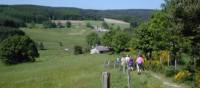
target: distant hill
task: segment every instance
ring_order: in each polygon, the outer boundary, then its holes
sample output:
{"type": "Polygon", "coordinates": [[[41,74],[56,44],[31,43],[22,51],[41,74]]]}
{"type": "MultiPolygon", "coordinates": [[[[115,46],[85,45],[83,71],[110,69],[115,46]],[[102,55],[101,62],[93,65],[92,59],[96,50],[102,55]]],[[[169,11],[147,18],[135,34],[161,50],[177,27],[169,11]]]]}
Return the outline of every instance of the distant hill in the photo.
{"type": "Polygon", "coordinates": [[[21,21],[26,22],[35,22],[40,23],[44,21],[51,20],[101,20],[104,18],[108,18],[119,19],[128,22],[136,21],[139,22],[143,21],[148,20],[148,19],[154,11],[155,10],[140,9],[136,9],[118,10],[98,10],[82,9],[78,8],[62,7],[50,7],[46,6],[30,5],[0,5],[0,20],[3,19],[9,18],[10,19],[14,19],[21,22],[21,21]]]}

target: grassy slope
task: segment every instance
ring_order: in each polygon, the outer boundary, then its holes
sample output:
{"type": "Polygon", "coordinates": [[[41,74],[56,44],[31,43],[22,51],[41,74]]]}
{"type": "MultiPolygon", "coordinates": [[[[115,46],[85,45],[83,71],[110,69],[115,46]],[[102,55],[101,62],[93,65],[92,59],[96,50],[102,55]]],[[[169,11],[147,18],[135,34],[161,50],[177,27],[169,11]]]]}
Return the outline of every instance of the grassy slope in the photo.
{"type": "MultiPolygon", "coordinates": [[[[88,28],[83,30],[77,29],[70,30],[64,29],[23,29],[26,33],[28,35],[37,42],[43,42],[45,46],[48,50],[40,51],[40,56],[35,63],[26,63],[13,66],[5,66],[2,64],[0,64],[0,87],[5,88],[101,88],[101,72],[108,70],[107,71],[111,72],[111,84],[112,88],[126,88],[127,77],[123,74],[117,70],[111,69],[105,69],[103,65],[104,61],[108,58],[113,59],[117,57],[114,55],[105,55],[107,54],[99,55],[91,55],[87,54],[75,56],[62,50],[66,48],[72,49],[73,46],[78,44],[79,45],[85,46],[85,36],[91,32],[88,28]],[[62,41],[64,46],[60,47],[58,42],[62,41]]],[[[159,88],[163,87],[159,81],[152,77],[148,73],[141,75],[137,75],[134,71],[132,74],[132,84],[133,88],[159,88]]]]}

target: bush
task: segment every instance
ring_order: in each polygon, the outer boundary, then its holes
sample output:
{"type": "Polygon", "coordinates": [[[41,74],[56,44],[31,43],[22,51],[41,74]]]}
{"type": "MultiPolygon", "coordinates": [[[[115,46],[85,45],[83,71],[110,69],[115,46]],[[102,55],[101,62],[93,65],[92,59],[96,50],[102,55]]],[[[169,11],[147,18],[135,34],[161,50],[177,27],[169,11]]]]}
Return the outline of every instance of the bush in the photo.
{"type": "Polygon", "coordinates": [[[86,36],[86,39],[88,46],[91,46],[89,47],[97,45],[101,43],[101,40],[98,34],[94,32],[90,33],[90,34],[86,36]]]}
{"type": "Polygon", "coordinates": [[[22,27],[26,26],[25,22],[19,19],[15,18],[5,15],[0,14],[0,26],[13,27],[15,28],[22,27]]]}
{"type": "Polygon", "coordinates": [[[174,67],[168,67],[166,68],[164,74],[165,72],[165,76],[170,77],[175,76],[178,72],[178,70],[175,70],[174,67]]]}
{"type": "Polygon", "coordinates": [[[62,47],[63,45],[63,43],[61,42],[59,42],[59,46],[62,47]]]}
{"type": "Polygon", "coordinates": [[[24,35],[26,34],[22,31],[18,29],[9,27],[0,27],[0,42],[1,42],[5,39],[11,36],[18,35],[24,35]]]}
{"type": "Polygon", "coordinates": [[[67,21],[66,24],[67,28],[71,28],[71,24],[72,25],[70,21],[67,21]]]}
{"type": "Polygon", "coordinates": [[[45,21],[47,22],[43,22],[44,29],[45,28],[56,28],[57,27],[55,23],[53,23],[50,21],[45,21]]]}
{"type": "Polygon", "coordinates": [[[108,29],[109,29],[109,25],[104,21],[102,24],[103,28],[108,29]]]}
{"type": "Polygon", "coordinates": [[[16,64],[24,62],[30,62],[28,61],[34,62],[36,57],[39,57],[39,54],[36,46],[35,45],[35,44],[29,37],[25,36],[14,36],[10,37],[6,39],[1,43],[0,50],[0,59],[2,59],[2,61],[6,64],[16,64]]]}
{"type": "Polygon", "coordinates": [[[83,54],[83,51],[81,46],[74,46],[74,53],[75,55],[82,54],[83,54]]]}
{"type": "Polygon", "coordinates": [[[86,25],[88,28],[94,29],[94,27],[88,22],[86,25]]]}
{"type": "Polygon", "coordinates": [[[196,86],[200,87],[200,72],[197,72],[195,77],[196,85],[196,86]]]}
{"type": "Polygon", "coordinates": [[[29,24],[28,22],[27,27],[31,29],[36,27],[36,23],[32,22],[30,23],[29,24]]]}
{"type": "Polygon", "coordinates": [[[84,50],[84,53],[86,53],[90,52],[90,48],[88,47],[87,46],[84,50]]]}
{"type": "Polygon", "coordinates": [[[39,49],[41,50],[45,50],[45,48],[42,42],[39,44],[39,49]]]}
{"type": "Polygon", "coordinates": [[[161,61],[145,61],[144,65],[145,69],[146,69],[157,72],[162,72],[164,69],[161,63],[159,62],[161,61]]]}
{"type": "Polygon", "coordinates": [[[176,81],[182,81],[187,80],[185,79],[191,75],[192,74],[188,71],[184,70],[179,72],[174,76],[176,77],[174,77],[176,81]]]}

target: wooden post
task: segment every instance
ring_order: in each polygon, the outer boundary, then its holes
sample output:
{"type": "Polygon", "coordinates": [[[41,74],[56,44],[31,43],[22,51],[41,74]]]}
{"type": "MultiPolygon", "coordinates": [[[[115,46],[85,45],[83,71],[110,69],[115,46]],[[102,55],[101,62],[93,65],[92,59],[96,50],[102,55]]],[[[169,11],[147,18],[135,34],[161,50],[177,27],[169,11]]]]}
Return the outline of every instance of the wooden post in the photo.
{"type": "Polygon", "coordinates": [[[110,73],[108,72],[103,72],[102,75],[102,88],[110,88],[110,73]]]}
{"type": "Polygon", "coordinates": [[[114,64],[114,70],[115,68],[115,62],[114,64]]]}

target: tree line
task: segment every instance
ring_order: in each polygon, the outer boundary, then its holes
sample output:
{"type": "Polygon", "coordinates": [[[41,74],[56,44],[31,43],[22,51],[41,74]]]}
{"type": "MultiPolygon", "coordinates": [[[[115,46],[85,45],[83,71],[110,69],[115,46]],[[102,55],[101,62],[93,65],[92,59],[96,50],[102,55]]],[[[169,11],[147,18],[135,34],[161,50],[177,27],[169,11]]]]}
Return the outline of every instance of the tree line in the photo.
{"type": "Polygon", "coordinates": [[[152,13],[154,11],[152,10],[144,10],[140,9],[126,10],[88,10],[76,8],[60,7],[49,7],[45,6],[29,5],[0,5],[0,25],[7,26],[18,27],[23,26],[27,26],[24,24],[33,22],[34,23],[42,23],[49,20],[103,20],[104,17],[118,19],[126,21],[132,23],[136,22],[139,23],[148,19],[152,13]]]}

